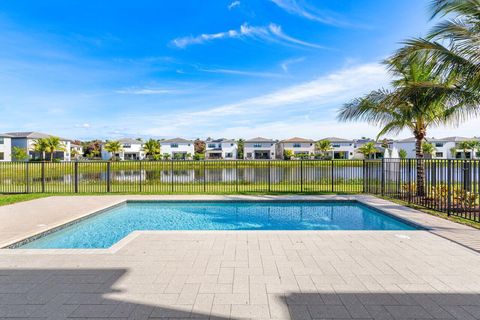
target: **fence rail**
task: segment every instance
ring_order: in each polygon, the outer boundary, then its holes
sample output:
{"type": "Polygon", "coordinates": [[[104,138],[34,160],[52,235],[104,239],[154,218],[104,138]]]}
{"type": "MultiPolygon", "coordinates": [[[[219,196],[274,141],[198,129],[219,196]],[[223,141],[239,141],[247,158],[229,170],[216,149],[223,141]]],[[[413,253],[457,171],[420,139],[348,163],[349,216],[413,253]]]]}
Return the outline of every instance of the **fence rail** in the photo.
{"type": "Polygon", "coordinates": [[[164,193],[308,193],[369,193],[402,200],[429,208],[475,221],[480,221],[480,160],[394,159],[383,160],[337,160],[253,161],[247,160],[213,161],[138,161],[112,162],[0,162],[0,193],[164,193]],[[424,170],[424,182],[418,179],[417,170],[424,170]]]}

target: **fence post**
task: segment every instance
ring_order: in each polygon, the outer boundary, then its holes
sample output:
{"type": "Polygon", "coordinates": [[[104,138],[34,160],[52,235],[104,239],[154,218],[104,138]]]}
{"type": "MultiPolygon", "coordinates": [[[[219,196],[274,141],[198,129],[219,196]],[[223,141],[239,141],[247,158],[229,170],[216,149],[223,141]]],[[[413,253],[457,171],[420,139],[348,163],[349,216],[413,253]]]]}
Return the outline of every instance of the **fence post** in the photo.
{"type": "Polygon", "coordinates": [[[364,158],[362,161],[362,170],[363,186],[363,192],[361,193],[366,193],[366,163],[364,158]]]}
{"type": "Polygon", "coordinates": [[[41,177],[42,189],[42,193],[45,193],[45,163],[43,160],[41,163],[41,177]]]}
{"type": "Polygon", "coordinates": [[[384,196],[385,190],[385,163],[384,158],[382,158],[381,163],[381,195],[384,196]]]}
{"type": "Polygon", "coordinates": [[[107,178],[106,176],[107,180],[107,192],[111,192],[111,185],[110,176],[111,166],[111,162],[109,162],[111,161],[107,162],[107,178]]]}
{"type": "Polygon", "coordinates": [[[450,216],[451,212],[451,208],[452,186],[452,161],[453,160],[449,159],[447,161],[447,215],[450,216]]]}
{"type": "Polygon", "coordinates": [[[206,192],[206,160],[203,160],[203,191],[206,192]]]}
{"type": "Polygon", "coordinates": [[[139,191],[141,194],[142,190],[142,160],[140,160],[139,163],[139,191]]]}
{"type": "Polygon", "coordinates": [[[235,162],[235,189],[238,194],[238,160],[234,160],[235,162]]]}
{"type": "Polygon", "coordinates": [[[74,164],[74,192],[77,193],[79,192],[78,187],[78,163],[77,160],[74,164]]]}
{"type": "Polygon", "coordinates": [[[300,187],[300,191],[303,192],[303,160],[300,160],[300,183],[301,183],[300,187]]]}
{"type": "Polygon", "coordinates": [[[173,194],[174,190],[174,161],[172,158],[171,165],[171,191],[173,194]]]}
{"type": "Polygon", "coordinates": [[[334,188],[334,161],[332,158],[331,163],[331,192],[333,193],[335,191],[334,188]]]}
{"type": "Polygon", "coordinates": [[[268,160],[268,192],[272,191],[271,190],[271,160],[268,160]]]}
{"type": "Polygon", "coordinates": [[[412,193],[411,176],[411,169],[412,159],[408,159],[408,180],[407,178],[408,184],[408,201],[410,204],[411,200],[412,193]]]}
{"type": "Polygon", "coordinates": [[[25,171],[26,187],[26,193],[30,193],[29,176],[29,162],[27,162],[29,161],[25,162],[25,167],[26,165],[25,171]]]}

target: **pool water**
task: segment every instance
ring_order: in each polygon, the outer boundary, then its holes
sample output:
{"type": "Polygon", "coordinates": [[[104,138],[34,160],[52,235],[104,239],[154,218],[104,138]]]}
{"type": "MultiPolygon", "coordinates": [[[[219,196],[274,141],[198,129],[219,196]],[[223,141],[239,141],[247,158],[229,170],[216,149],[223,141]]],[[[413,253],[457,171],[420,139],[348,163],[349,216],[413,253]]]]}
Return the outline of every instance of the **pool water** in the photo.
{"type": "Polygon", "coordinates": [[[21,246],[21,248],[108,248],[135,230],[414,230],[415,228],[403,222],[356,202],[129,202],[125,205],[119,206],[98,214],[21,246]]]}

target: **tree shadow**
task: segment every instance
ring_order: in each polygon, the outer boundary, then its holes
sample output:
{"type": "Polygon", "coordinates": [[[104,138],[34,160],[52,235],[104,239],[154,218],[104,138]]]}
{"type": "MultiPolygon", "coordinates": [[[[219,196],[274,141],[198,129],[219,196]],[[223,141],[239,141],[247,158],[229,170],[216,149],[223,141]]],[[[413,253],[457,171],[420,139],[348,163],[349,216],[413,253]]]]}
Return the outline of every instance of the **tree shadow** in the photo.
{"type": "Polygon", "coordinates": [[[38,269],[18,270],[6,269],[0,270],[0,319],[17,318],[56,319],[85,318],[144,319],[156,318],[221,319],[266,318],[304,320],[313,319],[476,319],[480,319],[480,293],[448,293],[420,292],[421,285],[411,287],[418,290],[410,293],[384,292],[371,293],[361,292],[337,293],[333,290],[329,291],[301,293],[297,292],[271,294],[264,300],[255,298],[250,295],[249,301],[239,301],[217,300],[214,294],[203,295],[203,299],[193,294],[190,303],[181,304],[179,296],[175,294],[165,294],[163,285],[147,278],[129,282],[128,268],[111,269],[38,269]]]}

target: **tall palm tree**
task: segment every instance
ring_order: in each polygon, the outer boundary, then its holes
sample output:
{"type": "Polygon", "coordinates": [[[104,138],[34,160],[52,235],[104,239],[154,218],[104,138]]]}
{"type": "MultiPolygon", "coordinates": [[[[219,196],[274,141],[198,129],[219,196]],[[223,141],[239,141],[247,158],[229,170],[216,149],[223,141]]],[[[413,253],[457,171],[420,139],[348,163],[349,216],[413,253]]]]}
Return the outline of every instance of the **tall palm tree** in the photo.
{"type": "Polygon", "coordinates": [[[391,84],[392,90],[381,89],[374,91],[361,98],[356,99],[342,107],[339,112],[338,119],[342,121],[365,121],[381,128],[377,138],[389,133],[397,134],[406,129],[411,131],[416,140],[417,174],[417,195],[424,196],[424,182],[425,178],[423,158],[423,143],[426,137],[428,128],[448,124],[456,124],[469,116],[471,111],[477,108],[477,104],[480,100],[479,95],[474,92],[464,89],[455,74],[451,73],[447,76],[438,75],[435,71],[436,65],[429,56],[425,55],[417,55],[400,60],[387,60],[385,63],[394,79],[391,84]]]}
{"type": "Polygon", "coordinates": [[[425,144],[424,142],[422,149],[423,149],[423,153],[429,158],[432,158],[436,151],[436,148],[434,144],[427,142],[425,144]]]}
{"type": "Polygon", "coordinates": [[[104,146],[104,149],[108,152],[112,154],[112,155],[111,159],[116,160],[116,154],[122,151],[123,149],[121,143],[118,141],[107,141],[104,146]]]}
{"type": "Polygon", "coordinates": [[[327,139],[323,139],[316,142],[315,147],[321,154],[323,158],[326,158],[328,152],[332,151],[333,149],[331,141],[327,139]]]}
{"type": "Polygon", "coordinates": [[[480,86],[480,1],[476,0],[432,0],[431,4],[432,18],[448,18],[439,22],[431,31],[427,37],[410,39],[405,42],[406,46],[398,51],[396,57],[398,59],[402,59],[413,54],[423,54],[428,51],[429,57],[437,63],[436,70],[438,73],[448,74],[452,72],[463,79],[464,85],[472,90],[479,90],[480,86]]]}
{"type": "Polygon", "coordinates": [[[147,158],[152,159],[158,158],[158,154],[159,155],[161,151],[161,147],[158,141],[153,139],[148,139],[143,146],[143,150],[146,154],[147,158]]]}
{"type": "Polygon", "coordinates": [[[46,138],[46,150],[49,154],[50,152],[50,161],[53,161],[55,152],[60,151],[65,151],[65,147],[63,143],[61,142],[60,138],[52,136],[53,137],[50,137],[46,138]]]}
{"type": "Polygon", "coordinates": [[[33,141],[33,150],[40,153],[41,155],[41,160],[44,161],[46,157],[46,153],[48,148],[48,143],[47,138],[40,138],[33,141]]]}
{"type": "Polygon", "coordinates": [[[378,150],[375,145],[375,142],[367,142],[360,147],[358,148],[358,152],[364,155],[365,159],[369,159],[378,152],[378,150]]]}

